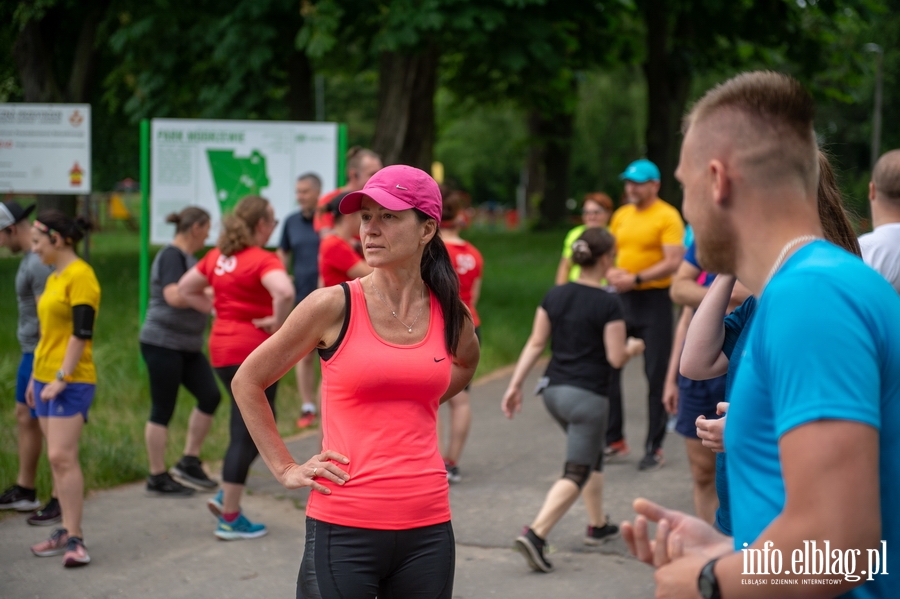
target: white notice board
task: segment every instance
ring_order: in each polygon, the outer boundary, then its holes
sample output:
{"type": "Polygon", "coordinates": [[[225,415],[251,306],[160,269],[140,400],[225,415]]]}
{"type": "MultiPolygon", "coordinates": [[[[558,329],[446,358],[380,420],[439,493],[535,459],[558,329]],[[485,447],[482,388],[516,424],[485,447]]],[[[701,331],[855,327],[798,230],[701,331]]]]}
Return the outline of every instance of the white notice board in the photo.
{"type": "Polygon", "coordinates": [[[89,104],[48,104],[9,103],[0,105],[0,193],[75,194],[86,194],[91,192],[91,108],[89,104]]]}
{"type": "Polygon", "coordinates": [[[336,188],[338,125],[334,123],[175,119],[152,119],[151,124],[151,221],[150,242],[163,245],[173,238],[174,226],[165,222],[166,216],[190,205],[203,207],[213,218],[207,245],[215,245],[221,217],[231,211],[244,195],[261,195],[270,201],[281,223],[267,243],[272,247],[279,242],[285,217],[298,209],[295,199],[294,189],[297,176],[312,172],[321,179],[323,194],[336,188]]]}

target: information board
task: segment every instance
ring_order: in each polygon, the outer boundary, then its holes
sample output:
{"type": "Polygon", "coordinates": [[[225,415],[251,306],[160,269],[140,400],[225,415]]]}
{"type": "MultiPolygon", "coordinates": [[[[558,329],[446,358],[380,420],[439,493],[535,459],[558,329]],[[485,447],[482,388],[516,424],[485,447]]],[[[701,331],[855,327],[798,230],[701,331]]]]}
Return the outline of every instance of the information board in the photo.
{"type": "Polygon", "coordinates": [[[6,103],[0,105],[0,193],[73,194],[86,194],[91,192],[91,108],[89,104],[52,104],[6,103]]]}
{"type": "Polygon", "coordinates": [[[338,125],[334,123],[313,123],[227,120],[152,119],[150,141],[151,175],[150,180],[151,244],[165,244],[173,239],[174,227],[165,221],[167,215],[190,205],[202,207],[210,213],[213,221],[207,245],[215,245],[222,216],[231,212],[239,200],[246,195],[261,195],[271,202],[280,224],[267,243],[271,247],[278,243],[285,217],[298,209],[294,192],[297,176],[311,172],[321,178],[323,194],[336,188],[338,149],[338,125]]]}

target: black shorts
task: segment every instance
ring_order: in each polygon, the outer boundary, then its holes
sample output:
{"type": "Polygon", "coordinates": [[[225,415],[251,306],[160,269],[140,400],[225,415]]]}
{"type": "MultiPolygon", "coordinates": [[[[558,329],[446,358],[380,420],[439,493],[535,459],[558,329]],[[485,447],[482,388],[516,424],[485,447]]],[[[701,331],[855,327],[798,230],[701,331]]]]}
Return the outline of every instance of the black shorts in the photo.
{"type": "Polygon", "coordinates": [[[451,599],[455,569],[455,540],[450,522],[406,530],[376,530],[335,525],[307,517],[305,548],[298,577],[296,595],[299,599],[451,599]]]}

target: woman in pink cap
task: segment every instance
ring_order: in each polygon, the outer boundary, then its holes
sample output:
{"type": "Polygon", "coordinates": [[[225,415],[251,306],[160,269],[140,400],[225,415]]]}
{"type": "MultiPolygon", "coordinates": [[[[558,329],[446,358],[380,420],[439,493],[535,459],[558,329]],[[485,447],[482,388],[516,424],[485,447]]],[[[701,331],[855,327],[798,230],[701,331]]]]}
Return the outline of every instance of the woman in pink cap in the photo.
{"type": "Polygon", "coordinates": [[[235,377],[232,388],[249,429],[268,467],[286,488],[312,487],[307,509],[305,551],[298,580],[297,597],[392,597],[451,598],[455,565],[455,544],[450,519],[448,483],[437,440],[436,420],[439,404],[460,392],[472,378],[480,354],[471,319],[459,298],[458,280],[439,232],[441,197],[436,181],[419,169],[396,164],[377,172],[361,191],[348,194],[339,205],[343,214],[361,211],[360,235],[366,261],[374,272],[359,279],[315,291],[296,307],[282,328],[250,355],[235,377]],[[322,364],[322,417],[323,451],[302,464],[296,463],[280,438],[263,390],[286,373],[302,356],[317,348],[322,364]]]}

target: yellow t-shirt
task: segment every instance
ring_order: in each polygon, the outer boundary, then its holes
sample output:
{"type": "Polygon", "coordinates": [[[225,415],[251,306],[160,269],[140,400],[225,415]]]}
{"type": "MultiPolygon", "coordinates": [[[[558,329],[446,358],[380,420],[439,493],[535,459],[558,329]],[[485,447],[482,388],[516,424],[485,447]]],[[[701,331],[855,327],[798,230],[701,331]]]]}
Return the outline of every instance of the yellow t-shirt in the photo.
{"type": "MultiPolygon", "coordinates": [[[[33,375],[36,380],[46,383],[55,380],[56,374],[62,366],[67,346],[73,332],[73,322],[72,307],[78,305],[88,305],[98,312],[100,300],[100,285],[93,270],[84,260],[78,259],[60,272],[51,273],[37,307],[41,338],[35,350],[33,375]]],[[[84,350],[75,369],[71,374],[72,382],[96,384],[96,373],[92,358],[92,340],[87,340],[84,350]]]]}
{"type": "MultiPolygon", "coordinates": [[[[648,207],[640,211],[634,204],[626,204],[617,209],[611,219],[609,229],[616,239],[618,256],[616,265],[632,273],[637,273],[661,261],[664,257],[663,246],[683,246],[684,225],[678,210],[658,198],[648,207]]],[[[672,277],[664,278],[640,284],[637,289],[654,289],[669,288],[672,277]]]]}

